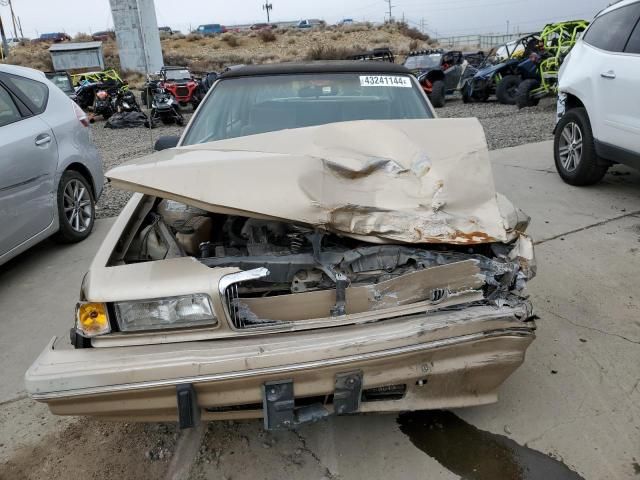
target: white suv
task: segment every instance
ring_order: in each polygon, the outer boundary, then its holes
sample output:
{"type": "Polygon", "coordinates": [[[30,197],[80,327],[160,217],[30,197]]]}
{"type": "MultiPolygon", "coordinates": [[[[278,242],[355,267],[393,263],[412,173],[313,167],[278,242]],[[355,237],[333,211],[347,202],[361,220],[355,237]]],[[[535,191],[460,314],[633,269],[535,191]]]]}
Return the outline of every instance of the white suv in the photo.
{"type": "Polygon", "coordinates": [[[599,182],[613,163],[621,163],[640,169],[640,0],[623,0],[599,13],[582,38],[577,43],[561,67],[559,80],[558,121],[555,131],[554,151],[556,168],[564,181],[572,185],[589,185],[599,182]]]}

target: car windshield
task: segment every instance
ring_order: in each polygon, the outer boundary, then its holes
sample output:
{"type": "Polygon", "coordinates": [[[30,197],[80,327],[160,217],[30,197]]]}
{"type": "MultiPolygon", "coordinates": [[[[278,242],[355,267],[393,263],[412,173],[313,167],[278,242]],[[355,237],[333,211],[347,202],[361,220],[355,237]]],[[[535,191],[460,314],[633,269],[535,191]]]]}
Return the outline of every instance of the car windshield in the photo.
{"type": "Polygon", "coordinates": [[[360,120],[420,119],[433,117],[427,103],[408,75],[341,73],[337,74],[313,74],[279,75],[238,78],[223,80],[216,86],[198,112],[184,138],[182,145],[190,145],[243,136],[293,128],[313,126],[337,122],[360,120]]]}
{"type": "Polygon", "coordinates": [[[69,78],[66,74],[55,74],[53,75],[47,75],[50,81],[63,91],[67,93],[74,91],[71,82],[69,78]]]}
{"type": "Polygon", "coordinates": [[[405,67],[412,70],[415,69],[421,69],[436,68],[440,66],[442,57],[442,54],[430,54],[428,55],[419,55],[409,56],[406,60],[404,64],[405,67]]]}
{"type": "Polygon", "coordinates": [[[165,78],[168,80],[177,80],[190,79],[191,75],[188,69],[177,69],[175,70],[166,70],[165,73],[165,78]]]}

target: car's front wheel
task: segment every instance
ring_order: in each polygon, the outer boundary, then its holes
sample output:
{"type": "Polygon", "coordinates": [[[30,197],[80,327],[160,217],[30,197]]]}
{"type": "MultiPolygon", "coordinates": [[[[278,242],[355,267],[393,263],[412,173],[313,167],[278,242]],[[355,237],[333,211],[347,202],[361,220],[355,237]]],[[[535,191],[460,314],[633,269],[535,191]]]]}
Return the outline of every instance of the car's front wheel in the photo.
{"type": "Polygon", "coordinates": [[[608,163],[601,160],[596,154],[593,135],[587,113],[584,108],[577,108],[568,111],[561,119],[556,128],[554,143],[554,154],[556,169],[563,180],[570,185],[583,186],[595,184],[603,178],[609,167],[608,163]]]}
{"type": "Polygon", "coordinates": [[[88,237],[93,228],[95,216],[95,202],[92,190],[86,178],[78,172],[68,170],[64,172],[58,187],[57,198],[57,204],[59,220],[59,230],[55,236],[55,239],[63,243],[73,243],[81,241],[88,237]]]}

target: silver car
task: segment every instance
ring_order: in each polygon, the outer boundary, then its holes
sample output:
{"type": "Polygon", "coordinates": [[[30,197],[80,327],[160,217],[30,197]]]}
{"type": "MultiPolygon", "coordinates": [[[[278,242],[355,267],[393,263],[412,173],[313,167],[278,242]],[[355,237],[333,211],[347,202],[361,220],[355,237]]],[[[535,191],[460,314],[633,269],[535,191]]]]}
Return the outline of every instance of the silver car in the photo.
{"type": "Polygon", "coordinates": [[[100,155],[89,137],[87,116],[65,93],[48,80],[41,71],[16,66],[0,65],[0,226],[0,265],[42,240],[54,234],[57,240],[68,243],[81,241],[89,235],[93,227],[95,215],[95,203],[102,191],[104,179],[100,155]]]}

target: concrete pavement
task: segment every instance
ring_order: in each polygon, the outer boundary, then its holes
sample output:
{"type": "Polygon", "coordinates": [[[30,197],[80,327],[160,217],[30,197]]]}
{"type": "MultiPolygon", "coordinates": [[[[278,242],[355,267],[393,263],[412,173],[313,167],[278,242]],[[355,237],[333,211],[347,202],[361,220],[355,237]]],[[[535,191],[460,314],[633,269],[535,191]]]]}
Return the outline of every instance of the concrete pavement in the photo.
{"type": "MultiPolygon", "coordinates": [[[[551,454],[588,479],[615,478],[636,478],[640,460],[640,282],[640,173],[617,166],[599,186],[578,189],[564,184],[554,171],[550,141],[491,152],[497,188],[533,218],[530,231],[537,243],[538,277],[530,283],[530,293],[540,319],[537,339],[529,350],[525,364],[503,385],[499,404],[456,411],[457,416],[482,430],[504,435],[541,452],[551,454]]],[[[260,422],[246,422],[235,428],[210,424],[205,448],[215,448],[216,437],[224,437],[223,453],[214,463],[198,465],[197,472],[201,478],[327,478],[357,479],[394,478],[459,479],[455,466],[444,465],[422,452],[399,430],[395,415],[338,417],[316,425],[306,426],[298,432],[271,437],[266,448],[260,422]],[[293,450],[309,460],[301,466],[291,459],[293,450]]],[[[67,335],[81,279],[110,221],[101,221],[89,241],[75,246],[41,245],[0,269],[0,353],[3,367],[0,384],[0,431],[18,432],[19,417],[38,414],[50,433],[59,428],[41,407],[34,407],[29,400],[9,401],[22,395],[21,379],[26,368],[52,335],[67,335]]],[[[23,444],[39,441],[32,435],[0,434],[0,461],[10,457],[23,444]]],[[[144,452],[134,452],[140,459],[144,461],[144,452]]],[[[474,443],[458,447],[473,449],[474,443]]]]}

